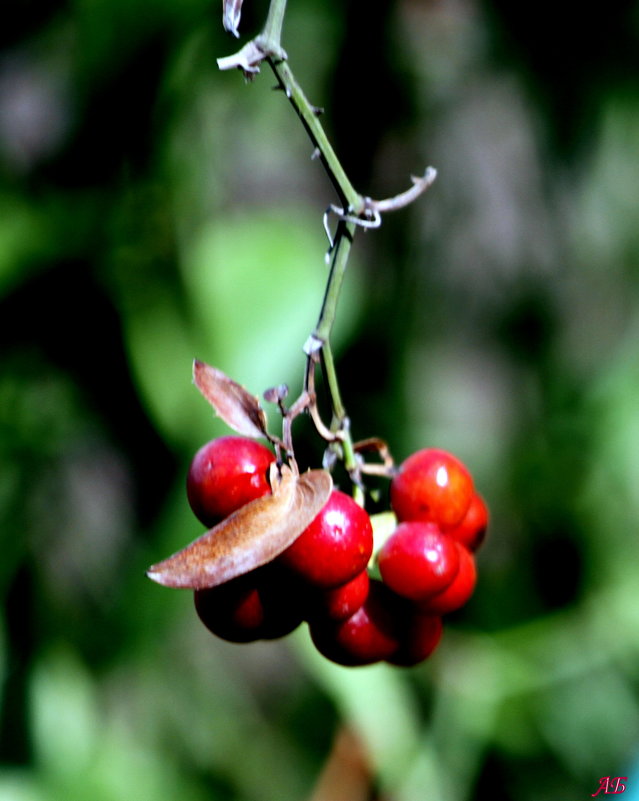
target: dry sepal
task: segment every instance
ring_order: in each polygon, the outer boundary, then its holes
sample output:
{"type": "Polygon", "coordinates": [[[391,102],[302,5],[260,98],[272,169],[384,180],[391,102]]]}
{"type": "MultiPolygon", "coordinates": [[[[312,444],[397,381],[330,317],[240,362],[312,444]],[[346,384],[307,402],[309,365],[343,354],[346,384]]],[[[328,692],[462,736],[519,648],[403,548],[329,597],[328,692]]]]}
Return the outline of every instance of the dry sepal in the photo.
{"type": "Polygon", "coordinates": [[[259,498],[244,506],[181,550],[168,558],[150,567],[147,576],[161,585],[174,588],[202,589],[213,587],[268,563],[284,551],[307,527],[327,502],[333,487],[331,475],[325,470],[312,470],[297,476],[288,466],[279,467],[274,464],[271,468],[270,478],[272,494],[259,498]]]}
{"type": "Polygon", "coordinates": [[[203,396],[211,405],[219,417],[231,428],[243,436],[254,438],[260,438],[267,437],[267,420],[266,415],[257,397],[252,395],[243,387],[220,370],[201,361],[195,360],[193,366],[193,379],[196,386],[203,396]]]}

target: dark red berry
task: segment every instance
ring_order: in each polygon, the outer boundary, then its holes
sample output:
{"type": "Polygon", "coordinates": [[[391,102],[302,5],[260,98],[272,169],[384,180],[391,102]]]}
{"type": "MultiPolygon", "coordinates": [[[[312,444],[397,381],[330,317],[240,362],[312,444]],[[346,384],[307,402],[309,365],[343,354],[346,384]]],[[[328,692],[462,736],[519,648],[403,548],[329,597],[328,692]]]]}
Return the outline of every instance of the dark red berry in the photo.
{"type": "Polygon", "coordinates": [[[310,589],[307,614],[309,619],[322,618],[339,621],[347,619],[362,607],[368,595],[370,583],[368,573],[365,568],[362,572],[346,583],[334,588],[326,589],[310,589]]]}
{"type": "Polygon", "coordinates": [[[427,522],[401,522],[381,548],[378,557],[379,569],[384,583],[397,594],[415,601],[419,601],[437,594],[450,585],[457,573],[459,566],[459,558],[455,541],[444,535],[435,523],[427,522]]]}
{"type": "Polygon", "coordinates": [[[472,477],[464,465],[455,457],[446,451],[435,449],[423,449],[409,456],[399,467],[391,482],[390,493],[391,505],[399,521],[425,521],[437,523],[443,530],[458,525],[468,510],[474,490],[472,477]]]}
{"type": "Polygon", "coordinates": [[[459,570],[453,582],[442,592],[424,601],[419,604],[420,609],[428,614],[443,615],[454,611],[465,605],[473,594],[476,582],[476,567],[473,555],[461,544],[456,542],[459,558],[459,570]]]}
{"type": "Polygon", "coordinates": [[[261,443],[238,436],[224,436],[205,444],[194,456],[187,475],[187,496],[193,512],[204,525],[212,527],[246,504],[271,492],[268,480],[268,470],[275,457],[273,453],[261,443]]]}
{"type": "Polygon", "coordinates": [[[270,574],[269,568],[265,567],[231,580],[214,588],[194,591],[194,600],[197,613],[204,625],[215,635],[231,642],[244,643],[262,639],[274,639],[290,634],[302,621],[301,610],[291,597],[288,588],[270,574]]]}
{"type": "Polygon", "coordinates": [[[484,541],[486,534],[488,523],[489,514],[486,504],[481,496],[476,492],[472,498],[468,509],[462,521],[455,527],[446,531],[448,535],[462,544],[471,551],[476,551],[484,541]]]}
{"type": "Polygon", "coordinates": [[[385,661],[398,666],[409,667],[419,664],[429,657],[438,645],[442,635],[443,627],[440,617],[414,611],[407,615],[401,627],[400,642],[399,647],[395,653],[385,661]]]}
{"type": "Polygon", "coordinates": [[[373,550],[373,534],[369,515],[351,497],[338,490],[333,490],[325,506],[306,529],[278,558],[279,563],[315,587],[328,588],[338,587],[351,580],[365,569],[373,550]]]}
{"type": "Polygon", "coordinates": [[[358,666],[370,664],[390,658],[398,649],[400,645],[396,630],[396,623],[392,607],[387,604],[388,590],[378,582],[372,580],[369,594],[363,606],[345,621],[337,622],[326,620],[318,620],[310,622],[310,631],[313,642],[318,651],[329,660],[344,666],[358,666]]]}

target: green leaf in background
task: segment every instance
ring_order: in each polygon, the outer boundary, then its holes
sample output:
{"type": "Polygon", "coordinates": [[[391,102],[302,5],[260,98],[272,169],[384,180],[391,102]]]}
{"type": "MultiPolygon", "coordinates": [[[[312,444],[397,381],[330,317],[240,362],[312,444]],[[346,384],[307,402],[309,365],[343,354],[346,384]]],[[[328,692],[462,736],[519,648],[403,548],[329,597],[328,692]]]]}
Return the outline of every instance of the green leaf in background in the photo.
{"type": "MultiPolygon", "coordinates": [[[[185,255],[184,274],[198,327],[205,333],[208,362],[220,367],[231,377],[260,392],[273,385],[286,382],[293,388],[300,385],[304,361],[302,346],[316,323],[328,271],[322,260],[327,245],[319,214],[312,216],[294,209],[279,209],[275,211],[253,209],[241,215],[237,214],[217,219],[204,227],[185,255]]],[[[339,310],[340,324],[336,332],[337,346],[351,326],[356,312],[352,279],[339,310]]]]}
{"type": "Polygon", "coordinates": [[[410,767],[418,747],[419,720],[412,696],[399,671],[387,665],[381,664],[353,669],[345,668],[334,664],[320,656],[311,643],[308,631],[297,631],[292,639],[297,647],[297,652],[314,678],[335,701],[344,720],[349,722],[361,738],[379,773],[381,781],[393,788],[410,767]]]}
{"type": "MultiPolygon", "coordinates": [[[[107,711],[103,708],[89,673],[67,649],[61,648],[45,654],[39,663],[33,682],[32,710],[35,749],[39,759],[38,784],[42,787],[45,799],[63,798],[69,801],[119,801],[127,797],[148,801],[160,798],[179,798],[185,801],[203,801],[204,796],[182,779],[167,755],[151,749],[143,737],[128,728],[125,721],[114,715],[117,705],[107,711]]],[[[4,799],[2,782],[0,778],[0,796],[4,799]]],[[[39,798],[38,794],[28,795],[24,799],[39,798]]]]}
{"type": "MultiPolygon", "coordinates": [[[[167,294],[153,305],[131,311],[126,322],[127,340],[136,376],[152,417],[172,439],[193,444],[202,439],[230,432],[213,414],[191,383],[192,358],[199,358],[219,368],[259,397],[269,387],[288,382],[292,398],[301,388],[305,357],[301,348],[316,323],[327,272],[322,256],[327,246],[320,219],[299,210],[281,209],[271,212],[256,209],[244,214],[219,218],[204,226],[185,249],[182,264],[188,307],[186,319],[174,298],[167,294]]],[[[337,350],[357,323],[357,273],[349,275],[340,305],[334,339],[337,350]]]]}
{"type": "Polygon", "coordinates": [[[49,247],[52,233],[46,215],[18,195],[2,194],[0,198],[0,297],[13,289],[15,285],[27,279],[31,275],[33,261],[49,247]]]}

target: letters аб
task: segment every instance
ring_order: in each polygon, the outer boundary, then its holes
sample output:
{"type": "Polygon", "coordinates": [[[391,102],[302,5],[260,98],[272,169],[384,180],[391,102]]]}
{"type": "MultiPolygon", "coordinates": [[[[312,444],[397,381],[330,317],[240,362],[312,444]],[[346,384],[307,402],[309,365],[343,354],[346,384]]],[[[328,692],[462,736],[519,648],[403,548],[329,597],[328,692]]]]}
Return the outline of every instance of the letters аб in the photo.
{"type": "Polygon", "coordinates": [[[626,789],[626,785],[621,782],[627,781],[627,777],[614,777],[606,776],[608,777],[601,777],[599,786],[596,792],[590,795],[592,797],[596,797],[602,792],[605,794],[616,794],[623,793],[626,789]]]}

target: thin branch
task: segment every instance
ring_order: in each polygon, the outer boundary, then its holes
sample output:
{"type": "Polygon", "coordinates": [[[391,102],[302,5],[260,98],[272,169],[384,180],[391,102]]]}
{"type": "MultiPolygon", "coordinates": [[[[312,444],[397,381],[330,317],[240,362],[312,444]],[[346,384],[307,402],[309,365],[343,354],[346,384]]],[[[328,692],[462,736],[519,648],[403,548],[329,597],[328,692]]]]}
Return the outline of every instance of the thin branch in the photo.
{"type": "Polygon", "coordinates": [[[287,0],[271,0],[269,7],[267,18],[264,28],[258,39],[261,49],[268,55],[286,59],[286,55],[282,49],[281,44],[281,38],[287,0]]]}
{"type": "MultiPolygon", "coordinates": [[[[283,91],[300,119],[313,145],[313,158],[319,158],[337,193],[342,206],[331,205],[325,214],[324,223],[330,245],[327,256],[330,260],[330,270],[318,322],[303,348],[308,356],[303,393],[298,402],[311,414],[318,433],[330,442],[341,441],[344,464],[355,484],[361,490],[361,458],[357,455],[350,435],[350,424],[342,400],[336,373],[330,339],[353,238],[358,227],[373,228],[380,226],[382,213],[402,208],[415,200],[432,184],[437,172],[429,166],[422,178],[413,177],[413,187],[391,198],[377,201],[359,194],[349,180],[318,118],[321,110],[311,104],[294,77],[281,44],[281,35],[287,0],[271,0],[267,19],[262,33],[235,54],[218,60],[219,69],[240,68],[248,79],[259,71],[262,61],[267,61],[276,78],[277,87],[283,91]],[[318,361],[322,364],[331,404],[332,418],[329,429],[322,421],[317,407],[315,391],[315,368],[318,361]],[[328,225],[328,212],[337,214],[338,224],[333,238],[328,225]]],[[[231,20],[239,21],[240,0],[225,0],[224,8],[238,15],[231,20]]],[[[286,415],[287,427],[284,439],[286,447],[293,449],[290,440],[290,425],[294,416],[286,415]]]]}
{"type": "Polygon", "coordinates": [[[435,168],[431,167],[427,167],[423,177],[410,176],[414,186],[403,192],[388,199],[376,201],[369,198],[365,199],[365,206],[367,210],[375,211],[380,213],[397,210],[405,207],[413,202],[431,186],[437,177],[437,172],[435,168]]]}
{"type": "Polygon", "coordinates": [[[318,109],[310,102],[297,82],[287,62],[269,57],[268,62],[276,77],[279,86],[284,92],[300,119],[313,145],[315,157],[320,159],[343,205],[355,213],[359,213],[364,207],[364,198],[356,192],[344,170],[318,118],[318,109]]]}
{"type": "Polygon", "coordinates": [[[264,53],[258,45],[256,40],[251,40],[237,52],[235,54],[217,59],[218,69],[225,70],[238,68],[243,71],[246,77],[250,78],[259,72],[259,65],[266,57],[264,53]]]}

